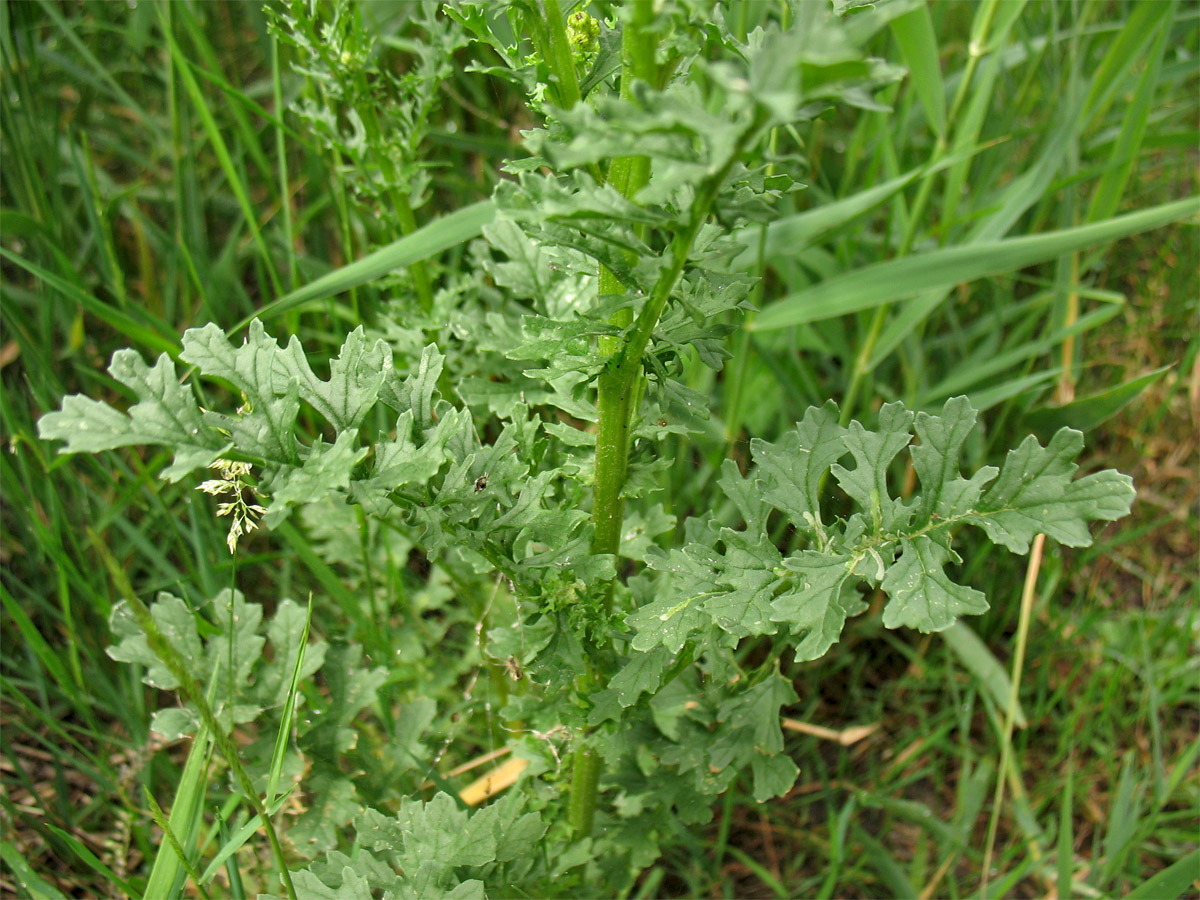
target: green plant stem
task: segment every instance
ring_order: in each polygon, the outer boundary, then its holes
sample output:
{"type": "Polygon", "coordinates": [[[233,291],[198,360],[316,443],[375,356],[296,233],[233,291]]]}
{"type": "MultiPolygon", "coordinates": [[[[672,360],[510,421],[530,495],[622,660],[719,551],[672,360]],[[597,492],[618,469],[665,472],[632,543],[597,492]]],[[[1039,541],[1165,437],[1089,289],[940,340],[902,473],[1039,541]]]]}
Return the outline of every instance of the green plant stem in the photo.
{"type": "MultiPolygon", "coordinates": [[[[419,260],[409,265],[409,270],[413,277],[417,294],[423,310],[430,313],[433,308],[432,282],[425,260],[419,260]]],[[[401,191],[393,190],[393,198],[402,232],[406,237],[417,231],[417,222],[408,196],[401,191]]]]}
{"type": "MultiPolygon", "coordinates": [[[[598,425],[593,510],[594,535],[592,548],[594,553],[618,555],[624,512],[623,490],[627,474],[631,417],[637,381],[642,372],[642,359],[654,329],[684,269],[696,236],[708,216],[724,181],[749,136],[757,131],[760,123],[756,120],[742,135],[737,146],[721,169],[702,183],[697,192],[688,223],[672,240],[669,265],[662,271],[638,317],[624,337],[621,349],[612,355],[598,382],[598,425]]],[[[590,834],[596,803],[601,761],[590,747],[583,745],[575,752],[568,818],[577,838],[590,834]]],[[[589,665],[587,686],[596,688],[596,675],[589,665]]],[[[610,591],[605,596],[607,606],[611,609],[610,591]]]]}
{"type": "MultiPolygon", "coordinates": [[[[543,59],[551,71],[552,93],[559,108],[567,111],[583,100],[575,68],[575,63],[566,29],[564,17],[558,0],[544,0],[544,19],[534,18],[533,23],[534,39],[543,59]]],[[[598,165],[592,162],[586,168],[599,184],[604,181],[604,176],[598,165]]]]}
{"type": "Polygon", "coordinates": [[[161,632],[149,609],[137,595],[127,577],[101,537],[89,528],[89,536],[118,590],[128,602],[135,621],[145,634],[147,644],[179,684],[179,690],[186,700],[195,706],[200,717],[211,733],[214,742],[226,761],[240,789],[263,824],[289,900],[296,900],[296,894],[281,843],[265,807],[241,761],[236,746],[228,735],[220,726],[206,698],[189,673],[177,650],[161,632]]]}
{"type": "Polygon", "coordinates": [[[689,222],[672,240],[669,265],[662,271],[638,317],[624,337],[621,349],[611,357],[599,380],[598,405],[599,409],[593,513],[594,532],[593,552],[600,554],[618,554],[624,507],[622,492],[628,465],[629,439],[635,382],[642,370],[642,358],[654,329],[684,269],[694,240],[709,213],[719,191],[747,136],[757,130],[756,122],[743,135],[738,148],[720,170],[701,185],[693,205],[689,222]]]}
{"type": "Polygon", "coordinates": [[[981,874],[980,897],[986,899],[990,867],[1003,801],[1005,779],[1012,751],[1012,735],[1019,699],[1021,680],[1040,567],[1044,550],[1045,534],[1039,533],[1035,538],[1031,547],[1021,599],[1016,646],[1010,679],[1010,694],[1001,737],[1001,754],[996,775],[997,780],[987,834],[981,874]]]}
{"type": "Polygon", "coordinates": [[[574,834],[579,838],[587,837],[591,834],[597,802],[599,780],[602,769],[601,759],[593,749],[585,745],[576,750],[573,760],[571,788],[568,810],[568,822],[574,834]]]}
{"type": "Polygon", "coordinates": [[[293,291],[299,286],[299,279],[291,205],[286,151],[284,118],[285,110],[282,97],[282,77],[280,67],[278,38],[273,36],[270,41],[270,56],[274,109],[277,120],[274,130],[276,156],[280,185],[280,209],[282,217],[289,281],[289,291],[293,291]]]}
{"type": "MultiPolygon", "coordinates": [[[[625,99],[632,99],[632,85],[636,79],[654,85],[657,77],[655,62],[656,45],[654,36],[647,27],[654,20],[653,0],[633,0],[633,18],[622,31],[622,67],[620,87],[620,96],[625,99]]],[[[613,159],[608,172],[608,182],[626,198],[630,199],[650,181],[650,158],[643,156],[624,156],[613,159]]],[[[600,265],[598,293],[602,296],[623,293],[624,289],[618,279],[606,267],[600,265]]],[[[599,343],[601,354],[607,357],[617,353],[621,339],[616,336],[602,336],[599,343]]],[[[610,319],[610,323],[623,329],[633,322],[633,311],[627,308],[616,311],[610,319]]],[[[639,225],[636,232],[644,239],[646,230],[644,225],[639,225]]]]}
{"type": "Polygon", "coordinates": [[[565,26],[565,20],[560,7],[559,0],[543,0],[545,15],[546,35],[547,45],[544,49],[543,55],[554,76],[554,88],[559,108],[570,109],[582,99],[570,45],[565,26]]]}
{"type": "MultiPolygon", "coordinates": [[[[631,414],[635,396],[641,396],[640,371],[622,385],[619,374],[607,368],[600,376],[598,385],[597,484],[592,517],[596,524],[592,552],[618,554],[624,511],[622,490],[627,474],[631,414]],[[598,487],[603,476],[605,488],[598,487]]],[[[654,84],[656,40],[647,27],[654,19],[653,0],[634,0],[634,15],[622,32],[621,97],[631,98],[634,79],[654,84]]],[[[574,753],[568,821],[574,834],[583,838],[591,833],[603,763],[592,747],[583,742],[574,753]]],[[[611,161],[607,181],[628,200],[649,182],[650,164],[646,156],[623,156],[611,161]]],[[[598,275],[598,294],[602,296],[624,293],[624,287],[607,267],[600,265],[598,275]]],[[[620,336],[605,336],[598,341],[601,354],[611,359],[619,353],[622,344],[620,336]]],[[[626,308],[615,312],[609,322],[623,330],[633,323],[633,310],[626,308]]],[[[596,674],[590,665],[583,687],[596,689],[596,674]]],[[[604,593],[606,610],[611,611],[612,585],[604,593]]],[[[639,235],[644,238],[645,227],[639,226],[639,235]]]]}

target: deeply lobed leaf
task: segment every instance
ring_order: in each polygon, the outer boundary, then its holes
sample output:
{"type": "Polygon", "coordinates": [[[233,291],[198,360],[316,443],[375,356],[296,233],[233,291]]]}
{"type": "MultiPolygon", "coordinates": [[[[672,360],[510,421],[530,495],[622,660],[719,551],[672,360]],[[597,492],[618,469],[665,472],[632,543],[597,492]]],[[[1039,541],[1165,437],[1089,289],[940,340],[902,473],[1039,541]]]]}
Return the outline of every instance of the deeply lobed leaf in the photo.
{"type": "Polygon", "coordinates": [[[1083,436],[1063,429],[1044,448],[1031,436],[1009,455],[1001,469],[984,466],[967,478],[959,472],[962,449],[975,426],[976,412],[962,397],[949,400],[939,414],[912,414],[896,403],[882,407],[875,431],[854,422],[846,429],[837,424],[836,405],[809,409],[793,431],[776,443],[752,442],[753,468],[743,480],[728,462],[719,485],[741,512],[746,530],[719,529],[720,548],[692,543],[680,550],[647,553],[647,566],[660,574],[654,601],[628,616],[635,650],[663,647],[675,654],[712,624],[734,638],[785,629],[795,641],[797,659],[816,659],[838,640],[846,619],[867,609],[856,589],[861,585],[881,588],[887,596],[883,625],[932,632],[948,628],[961,616],[985,612],[988,603],[980,592],[955,582],[946,566],[959,560],[952,547],[956,533],[966,523],[981,527],[992,540],[1015,552],[1026,552],[1039,531],[1072,547],[1091,543],[1088,522],[1118,519],[1127,513],[1134,495],[1130,478],[1109,470],[1072,481],[1083,436]],[[800,548],[783,557],[767,535],[768,506],[783,513],[799,538],[800,548]],[[895,462],[906,449],[921,489],[911,497],[894,496],[889,484],[895,462]],[[821,498],[819,488],[830,473],[853,506],[848,514],[832,518],[836,498],[821,498]],[[839,462],[850,457],[853,469],[839,462]]]}

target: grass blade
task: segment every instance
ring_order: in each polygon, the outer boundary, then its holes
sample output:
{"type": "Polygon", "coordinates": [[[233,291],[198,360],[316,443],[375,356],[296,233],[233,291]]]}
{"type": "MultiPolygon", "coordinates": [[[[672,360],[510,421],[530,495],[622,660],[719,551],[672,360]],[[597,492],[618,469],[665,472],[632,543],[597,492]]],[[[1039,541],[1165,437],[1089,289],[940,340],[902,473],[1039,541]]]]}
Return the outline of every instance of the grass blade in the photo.
{"type": "MultiPolygon", "coordinates": [[[[43,826],[65,843],[83,863],[106,879],[111,884],[128,896],[134,897],[138,896],[138,892],[134,891],[131,885],[119,876],[76,838],[59,828],[47,822],[43,826]]],[[[147,892],[144,896],[147,898],[155,896],[147,892]]]]}
{"type": "MultiPolygon", "coordinates": [[[[207,775],[210,746],[207,727],[201,723],[195,736],[179,781],[168,821],[171,832],[180,837],[184,846],[192,846],[201,820],[201,811],[207,787],[207,775]]],[[[178,897],[186,873],[184,861],[180,859],[171,842],[164,842],[156,855],[144,897],[178,897]]]]}
{"type": "Polygon", "coordinates": [[[261,231],[247,188],[234,164],[227,145],[201,89],[191,70],[191,63],[184,55],[175,38],[171,25],[164,8],[159,6],[161,27],[180,77],[204,128],[222,170],[242,212],[247,227],[257,248],[274,292],[281,293],[281,287],[270,252],[261,231]]]}
{"type": "Polygon", "coordinates": [[[890,28],[910,73],[911,81],[931,128],[940,139],[946,135],[946,115],[945,90],[940,69],[937,42],[928,5],[923,5],[889,22],[890,28]]]}
{"type": "Polygon", "coordinates": [[[1194,883],[1200,879],[1200,850],[1194,850],[1183,858],[1153,876],[1131,891],[1127,896],[1130,900],[1173,900],[1183,896],[1194,883]]]}
{"type": "Polygon", "coordinates": [[[962,282],[997,275],[1054,259],[1065,253],[1114,240],[1188,218],[1200,212],[1200,198],[1187,198],[1098,223],[1053,232],[950,248],[879,263],[839,275],[784,298],[762,312],[750,327],[754,330],[769,330],[835,317],[911,297],[928,290],[944,289],[962,282]]]}
{"type": "MultiPolygon", "coordinates": [[[[198,885],[207,885],[226,862],[252,837],[262,828],[262,820],[256,813],[243,825],[225,840],[221,848],[213,858],[200,876],[198,885]]],[[[273,816],[281,809],[291,795],[290,791],[274,799],[267,807],[268,816],[273,816]]]]}
{"type": "MultiPolygon", "coordinates": [[[[1118,137],[1110,153],[1108,166],[1096,187],[1087,214],[1087,221],[1094,222],[1110,216],[1116,212],[1127,184],[1132,175],[1143,140],[1159,82],[1164,52],[1170,30],[1171,16],[1167,15],[1160,21],[1158,37],[1150,53],[1150,59],[1140,77],[1131,101],[1125,109],[1118,137]]],[[[1173,9],[1174,3],[1157,4],[1173,9]]]]}
{"type": "MultiPolygon", "coordinates": [[[[245,890],[240,871],[238,867],[236,857],[230,857],[226,863],[226,873],[229,880],[231,900],[245,900],[245,890]]],[[[227,823],[222,819],[220,823],[220,831],[222,839],[226,840],[229,836],[227,823]]]]}
{"type": "Polygon", "coordinates": [[[1157,35],[1159,20],[1173,12],[1173,3],[1154,2],[1133,4],[1129,12],[1129,17],[1117,38],[1110,46],[1102,61],[1092,75],[1091,86],[1085,105],[1091,119],[1101,118],[1124,84],[1129,73],[1136,70],[1136,61],[1143,49],[1157,35]]]}
{"type": "Polygon", "coordinates": [[[175,341],[164,336],[152,327],[141,322],[131,314],[127,314],[102,301],[65,278],[39,266],[0,246],[0,256],[23,269],[121,333],[132,342],[137,342],[150,349],[175,356],[181,348],[175,341]]]}
{"type": "Polygon", "coordinates": [[[295,309],[305,304],[335,295],[366,283],[380,276],[428,258],[478,236],[483,225],[490,223],[495,215],[495,206],[489,199],[460,209],[425,225],[415,232],[381,248],[356,261],[327,274],[305,286],[265,306],[254,315],[241,321],[230,330],[230,335],[248,325],[252,318],[266,319],[295,309]]]}
{"type": "Polygon", "coordinates": [[[0,841],[0,857],[8,866],[16,877],[18,886],[29,894],[32,900],[66,900],[65,896],[55,888],[44,880],[31,868],[22,855],[13,845],[6,841],[0,841]]]}
{"type": "MultiPolygon", "coordinates": [[[[974,146],[945,158],[933,165],[915,168],[885,182],[842,198],[814,204],[813,208],[777,219],[767,225],[763,255],[768,259],[787,254],[795,254],[798,250],[813,244],[837,228],[848,223],[858,216],[878,207],[918,178],[929,177],[971,158],[985,148],[974,146]]],[[[733,237],[747,248],[731,265],[737,267],[756,265],[761,228],[756,226],[736,232],[733,237]]]]}
{"type": "Polygon", "coordinates": [[[29,647],[49,673],[64,691],[71,692],[73,681],[58,656],[50,646],[21,606],[5,587],[0,584],[0,600],[29,647]]]}
{"type": "MultiPolygon", "coordinates": [[[[189,859],[185,849],[174,829],[154,797],[148,786],[143,785],[143,794],[148,806],[152,820],[163,833],[166,843],[160,846],[160,857],[163,849],[170,848],[173,856],[179,863],[181,870],[178,874],[181,876],[185,874],[191,877],[194,883],[199,884],[199,874],[193,860],[189,859]]],[[[167,897],[178,897],[182,895],[180,882],[167,897]]],[[[208,900],[207,892],[201,887],[201,896],[208,900]]]]}
{"type": "Polygon", "coordinates": [[[920,893],[908,878],[903,869],[888,849],[854,822],[852,826],[855,838],[868,852],[867,864],[876,871],[885,885],[891,890],[894,897],[917,897],[920,893]]]}
{"type": "Polygon", "coordinates": [[[39,5],[43,12],[54,22],[73,49],[84,60],[95,75],[97,80],[118,101],[137,115],[139,123],[151,131],[157,141],[163,140],[164,136],[159,125],[133,97],[123,89],[108,67],[94,55],[76,33],[71,24],[59,13],[54,4],[45,0],[41,0],[39,5]]]}
{"type": "Polygon", "coordinates": [[[1073,765],[1068,763],[1060,808],[1060,817],[1056,851],[1057,887],[1058,896],[1063,898],[1072,896],[1072,889],[1074,869],[1074,845],[1072,815],[1074,776],[1073,765]]]}
{"type": "Polygon", "coordinates": [[[293,666],[287,698],[278,731],[269,772],[266,796],[266,802],[268,806],[274,802],[286,751],[291,734],[301,671],[305,655],[311,622],[312,604],[312,596],[310,592],[304,626],[299,637],[295,662],[293,666]]]}
{"type": "Polygon", "coordinates": [[[1026,425],[1039,434],[1048,436],[1063,426],[1086,432],[1093,429],[1118,413],[1174,366],[1168,365],[1157,369],[1112,388],[1057,407],[1043,407],[1029,413],[1024,420],[1026,425]]]}
{"type": "MultiPolygon", "coordinates": [[[[1012,694],[1012,683],[1006,671],[987,646],[965,622],[960,620],[946,630],[939,633],[954,654],[1001,708],[1007,704],[1012,694]]],[[[1024,728],[1028,725],[1026,717],[1018,699],[1014,708],[1014,721],[1017,727],[1024,728]]]]}

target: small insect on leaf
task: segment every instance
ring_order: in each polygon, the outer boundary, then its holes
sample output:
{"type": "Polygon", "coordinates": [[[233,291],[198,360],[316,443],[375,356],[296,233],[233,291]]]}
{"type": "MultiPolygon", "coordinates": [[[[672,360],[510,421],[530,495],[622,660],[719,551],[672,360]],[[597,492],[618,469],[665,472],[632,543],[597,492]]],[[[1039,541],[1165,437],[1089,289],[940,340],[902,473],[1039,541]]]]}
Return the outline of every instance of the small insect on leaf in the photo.
{"type": "Polygon", "coordinates": [[[514,656],[509,656],[504,663],[506,671],[513,681],[520,681],[523,676],[523,669],[521,664],[514,656]]]}
{"type": "Polygon", "coordinates": [[[485,473],[476,479],[474,486],[475,492],[481,492],[486,488],[488,481],[488,475],[485,473]]]}

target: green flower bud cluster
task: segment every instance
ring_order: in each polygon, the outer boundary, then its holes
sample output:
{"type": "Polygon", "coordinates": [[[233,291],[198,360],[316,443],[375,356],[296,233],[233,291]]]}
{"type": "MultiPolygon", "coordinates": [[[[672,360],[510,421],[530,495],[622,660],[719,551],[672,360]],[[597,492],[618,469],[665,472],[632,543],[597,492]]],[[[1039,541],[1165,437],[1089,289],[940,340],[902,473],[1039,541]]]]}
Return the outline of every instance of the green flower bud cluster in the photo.
{"type": "Polygon", "coordinates": [[[591,66],[595,59],[599,47],[600,21],[581,9],[567,16],[567,36],[571,47],[572,57],[577,70],[586,70],[591,66]]]}

